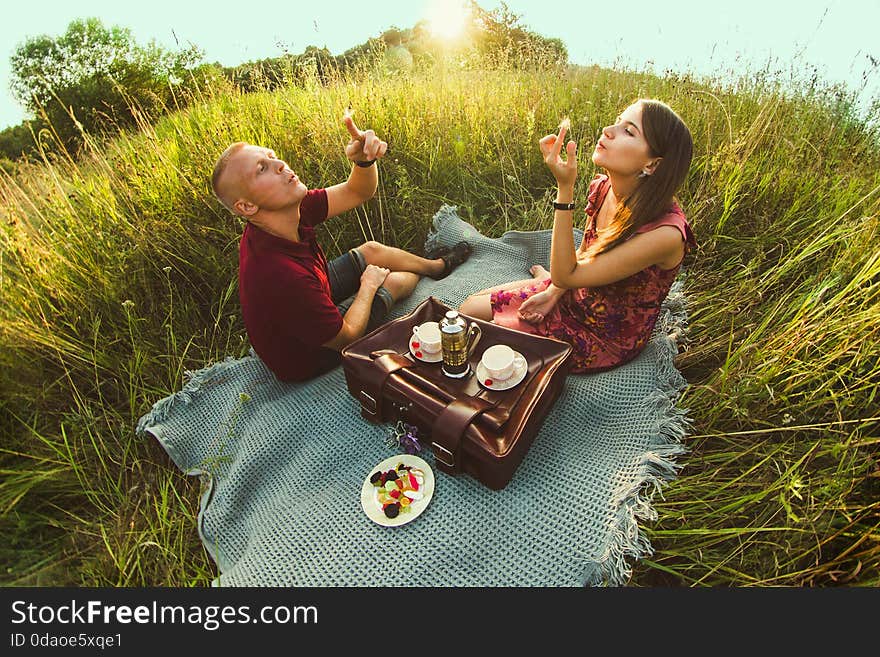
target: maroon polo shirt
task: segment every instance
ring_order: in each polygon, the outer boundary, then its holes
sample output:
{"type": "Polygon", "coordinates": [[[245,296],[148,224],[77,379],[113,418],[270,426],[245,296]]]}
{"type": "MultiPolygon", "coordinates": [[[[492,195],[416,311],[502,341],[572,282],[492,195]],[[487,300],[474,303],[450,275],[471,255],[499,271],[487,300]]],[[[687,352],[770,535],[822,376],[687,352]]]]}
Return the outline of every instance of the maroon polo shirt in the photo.
{"type": "Polygon", "coordinates": [[[309,190],[300,207],[299,243],[272,235],[249,223],[245,227],[240,244],[239,259],[239,292],[243,318],[252,348],[281,381],[303,381],[314,377],[340,363],[340,352],[320,346],[337,335],[343,325],[343,318],[332,301],[325,255],[316,240],[315,227],[327,218],[328,207],[326,189],[309,190]]]}

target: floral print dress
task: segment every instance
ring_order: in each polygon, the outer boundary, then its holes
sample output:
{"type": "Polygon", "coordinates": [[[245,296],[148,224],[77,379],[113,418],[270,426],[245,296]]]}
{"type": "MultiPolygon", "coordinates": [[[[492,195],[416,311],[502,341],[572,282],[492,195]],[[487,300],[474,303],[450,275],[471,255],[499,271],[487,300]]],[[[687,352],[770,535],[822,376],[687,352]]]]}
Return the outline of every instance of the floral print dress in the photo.
{"type": "MultiPolygon", "coordinates": [[[[636,357],[649,341],[662,304],[681,267],[681,263],[667,271],[654,265],[620,281],[601,287],[569,289],[542,322],[532,325],[519,319],[518,312],[522,302],[550,285],[549,279],[519,287],[497,290],[491,294],[493,321],[497,324],[534,334],[555,338],[571,344],[573,348],[574,373],[587,373],[607,370],[627,362],[636,357]]],[[[597,238],[596,217],[610,186],[608,176],[598,174],[590,184],[586,213],[588,217],[581,248],[588,246],[597,238]]],[[[687,249],[696,245],[693,233],[681,208],[675,203],[668,212],[637,230],[639,234],[666,225],[676,226],[681,232],[687,249]]]]}

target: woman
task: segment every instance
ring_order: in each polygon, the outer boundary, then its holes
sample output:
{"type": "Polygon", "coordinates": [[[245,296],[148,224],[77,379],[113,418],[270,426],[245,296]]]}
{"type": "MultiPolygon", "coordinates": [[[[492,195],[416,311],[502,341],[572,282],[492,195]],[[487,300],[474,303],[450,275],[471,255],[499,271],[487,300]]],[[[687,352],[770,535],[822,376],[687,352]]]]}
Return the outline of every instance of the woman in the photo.
{"type": "Polygon", "coordinates": [[[549,272],[537,264],[530,269],[533,278],[490,288],[469,297],[459,309],[465,314],[520,330],[566,341],[574,347],[574,373],[603,371],[632,360],[648,342],[662,304],[678,272],[688,247],[695,247],[694,235],[675,197],[688,172],[693,150],[691,133],[677,114],[661,101],[640,99],[625,109],[613,124],[604,128],[592,154],[592,163],[606,171],[591,181],[586,211],[587,219],[582,243],[576,249],[573,237],[573,193],[577,176],[576,143],[569,140],[561,157],[567,126],[539,141],[542,154],[557,183],[549,272]]]}

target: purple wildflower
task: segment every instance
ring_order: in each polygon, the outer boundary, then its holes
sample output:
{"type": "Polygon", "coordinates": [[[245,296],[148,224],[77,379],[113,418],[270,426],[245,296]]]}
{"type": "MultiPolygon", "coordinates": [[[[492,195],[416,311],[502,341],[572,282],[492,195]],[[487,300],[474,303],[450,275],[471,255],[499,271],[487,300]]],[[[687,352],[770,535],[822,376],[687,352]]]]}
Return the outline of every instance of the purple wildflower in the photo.
{"type": "Polygon", "coordinates": [[[404,450],[408,454],[415,454],[422,449],[417,437],[418,429],[416,426],[404,423],[405,432],[400,438],[400,443],[404,450]]]}
{"type": "Polygon", "coordinates": [[[421,451],[422,447],[418,438],[418,428],[414,425],[399,421],[394,429],[390,430],[389,444],[395,445],[401,448],[408,454],[412,455],[421,451]]]}

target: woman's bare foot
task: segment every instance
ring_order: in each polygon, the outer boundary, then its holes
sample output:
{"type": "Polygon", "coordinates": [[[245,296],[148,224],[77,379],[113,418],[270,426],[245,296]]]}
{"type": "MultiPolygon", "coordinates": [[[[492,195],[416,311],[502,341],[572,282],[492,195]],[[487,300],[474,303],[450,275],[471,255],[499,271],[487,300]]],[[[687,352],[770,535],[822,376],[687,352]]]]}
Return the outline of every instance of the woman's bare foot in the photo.
{"type": "Polygon", "coordinates": [[[533,265],[529,270],[530,274],[537,279],[544,279],[550,277],[550,272],[545,269],[542,265],[533,265]]]}

